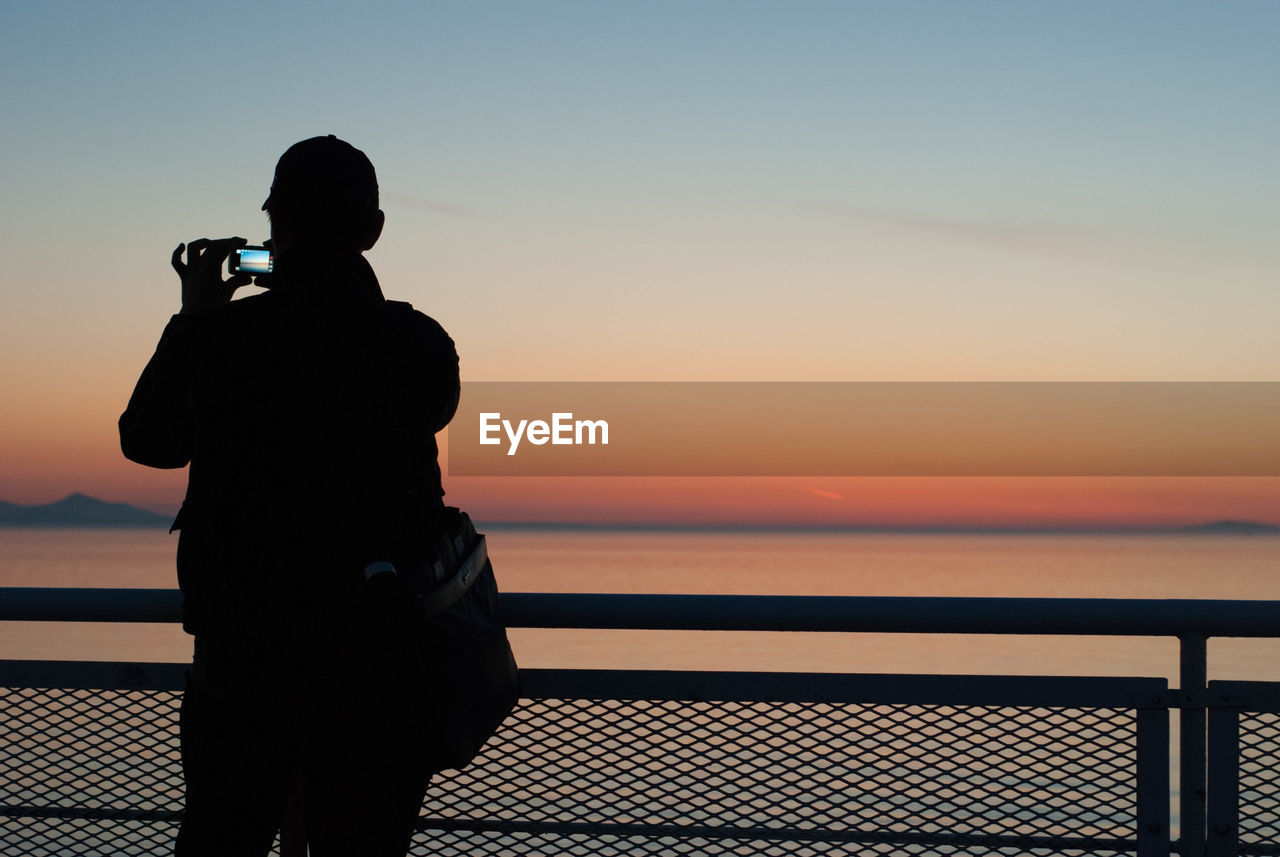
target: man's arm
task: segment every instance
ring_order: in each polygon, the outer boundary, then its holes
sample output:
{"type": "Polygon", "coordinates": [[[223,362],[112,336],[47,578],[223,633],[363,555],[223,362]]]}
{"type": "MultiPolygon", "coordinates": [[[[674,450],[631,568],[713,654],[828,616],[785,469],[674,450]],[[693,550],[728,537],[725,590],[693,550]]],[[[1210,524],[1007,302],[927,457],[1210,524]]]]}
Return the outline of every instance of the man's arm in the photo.
{"type": "Polygon", "coordinates": [[[227,303],[238,286],[249,284],[250,278],[241,274],[223,281],[220,270],[232,248],[246,244],[242,237],[218,240],[198,239],[187,246],[180,243],[172,255],[171,263],[182,281],[182,310],[168,323],[154,354],[141,375],[119,424],[122,451],[129,460],[157,468],[177,468],[185,466],[190,460],[193,419],[192,402],[192,381],[195,355],[194,330],[198,322],[190,317],[201,310],[227,303]],[[185,248],[189,264],[184,264],[181,257],[185,248]]]}
{"type": "Polygon", "coordinates": [[[122,451],[126,457],[138,463],[157,468],[180,468],[188,463],[191,455],[190,440],[192,423],[191,358],[191,341],[190,319],[175,315],[165,330],[155,352],[141,374],[126,409],[119,419],[119,428],[122,451]]]}

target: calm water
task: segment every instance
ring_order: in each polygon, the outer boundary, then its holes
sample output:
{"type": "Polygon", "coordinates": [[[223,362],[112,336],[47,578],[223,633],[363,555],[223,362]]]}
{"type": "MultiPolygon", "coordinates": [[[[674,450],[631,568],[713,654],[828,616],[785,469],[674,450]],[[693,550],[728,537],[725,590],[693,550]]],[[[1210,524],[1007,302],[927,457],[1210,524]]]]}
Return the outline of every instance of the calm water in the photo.
{"type": "MultiPolygon", "coordinates": [[[[505,591],[653,593],[1259,599],[1280,600],[1280,538],[1224,536],[1088,536],[702,534],[496,531],[488,537],[500,585],[505,591]]],[[[1142,675],[1176,677],[1177,648],[1171,639],[970,636],[515,630],[511,637],[523,666],[955,673],[1142,675]]],[[[0,586],[111,587],[173,587],[176,537],[157,530],[0,530],[0,586]]],[[[182,661],[190,657],[190,641],[176,626],[21,623],[0,623],[0,657],[22,658],[182,661]]],[[[1210,643],[1211,678],[1280,680],[1280,644],[1274,641],[1216,640],[1210,643]]]]}

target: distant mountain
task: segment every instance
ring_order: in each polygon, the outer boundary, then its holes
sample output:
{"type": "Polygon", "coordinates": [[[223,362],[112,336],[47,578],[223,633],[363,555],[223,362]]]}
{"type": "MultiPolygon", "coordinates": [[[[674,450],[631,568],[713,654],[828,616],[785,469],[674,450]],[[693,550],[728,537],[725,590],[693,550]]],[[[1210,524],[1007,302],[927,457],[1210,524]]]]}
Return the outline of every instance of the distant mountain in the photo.
{"type": "Polygon", "coordinates": [[[1221,520],[1214,522],[1186,527],[1183,531],[1191,533],[1238,535],[1249,535],[1276,534],[1280,533],[1280,526],[1250,521],[1232,520],[1221,520]]]}
{"type": "Polygon", "coordinates": [[[63,499],[47,505],[20,505],[0,501],[0,527],[167,527],[170,523],[170,518],[153,512],[124,504],[106,502],[77,492],[63,499]]]}

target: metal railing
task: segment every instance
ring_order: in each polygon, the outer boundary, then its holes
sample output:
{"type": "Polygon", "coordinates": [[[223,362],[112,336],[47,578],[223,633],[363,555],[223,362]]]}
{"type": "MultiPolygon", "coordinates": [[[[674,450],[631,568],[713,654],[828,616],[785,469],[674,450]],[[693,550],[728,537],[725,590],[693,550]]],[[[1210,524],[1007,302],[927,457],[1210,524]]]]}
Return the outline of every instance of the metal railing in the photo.
{"type": "MultiPolygon", "coordinates": [[[[471,854],[1139,854],[1280,854],[1280,689],[1271,684],[1206,684],[1209,637],[1280,637],[1280,602],[1045,599],[506,594],[501,603],[510,627],[1177,637],[1181,648],[1180,688],[1170,690],[1163,678],[865,675],[564,670],[524,670],[524,700],[474,765],[438,779],[427,796],[414,853],[471,854]],[[1179,838],[1170,837],[1170,712],[1177,709],[1179,838]]],[[[185,665],[0,661],[0,837],[5,853],[96,853],[94,843],[109,842],[113,853],[166,853],[182,809],[175,713],[185,665]]],[[[169,590],[0,589],[0,620],[177,622],[181,596],[169,590]]]]}

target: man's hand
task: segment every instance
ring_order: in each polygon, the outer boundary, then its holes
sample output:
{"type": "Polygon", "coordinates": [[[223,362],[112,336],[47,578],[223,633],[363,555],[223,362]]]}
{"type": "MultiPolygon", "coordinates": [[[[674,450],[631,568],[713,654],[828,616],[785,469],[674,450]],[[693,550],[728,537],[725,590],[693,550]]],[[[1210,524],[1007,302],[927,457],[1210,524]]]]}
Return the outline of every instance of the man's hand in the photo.
{"type": "Polygon", "coordinates": [[[236,289],[252,282],[252,277],[244,274],[236,275],[224,280],[222,276],[223,265],[233,249],[248,245],[244,238],[234,237],[225,239],[210,240],[205,238],[194,240],[188,245],[179,244],[171,256],[171,264],[181,279],[182,293],[181,314],[187,314],[230,301],[236,289]],[[187,263],[183,264],[182,257],[184,247],[187,251],[187,263]]]}

